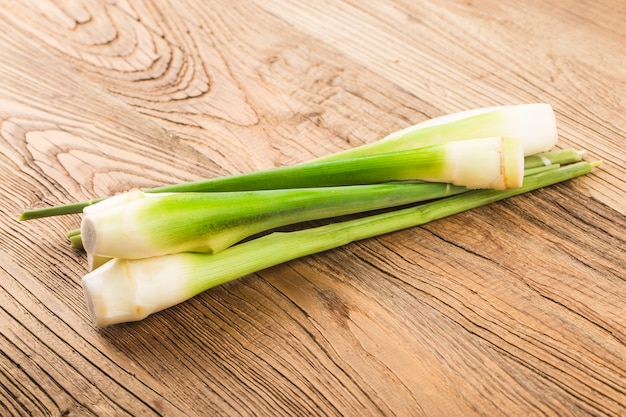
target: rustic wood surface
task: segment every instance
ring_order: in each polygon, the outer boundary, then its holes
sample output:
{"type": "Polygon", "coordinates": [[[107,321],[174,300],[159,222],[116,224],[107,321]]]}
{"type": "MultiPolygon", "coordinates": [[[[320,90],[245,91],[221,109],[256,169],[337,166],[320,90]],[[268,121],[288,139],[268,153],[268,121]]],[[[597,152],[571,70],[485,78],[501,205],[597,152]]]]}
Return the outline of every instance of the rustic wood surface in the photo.
{"type": "Polygon", "coordinates": [[[626,416],[626,3],[622,0],[444,0],[230,1],[169,0],[2,0],[0,10],[0,365],[0,416],[178,415],[199,416],[626,416]],[[559,147],[587,149],[586,159],[605,162],[588,176],[416,228],[371,239],[265,270],[207,292],[141,322],[97,329],[90,322],[79,283],[87,268],[84,255],[69,248],[64,234],[79,224],[78,215],[18,222],[21,210],[82,200],[127,190],[292,164],[379,139],[386,134],[432,117],[471,108],[525,102],[548,102],[554,106],[560,129],[559,147]]]}

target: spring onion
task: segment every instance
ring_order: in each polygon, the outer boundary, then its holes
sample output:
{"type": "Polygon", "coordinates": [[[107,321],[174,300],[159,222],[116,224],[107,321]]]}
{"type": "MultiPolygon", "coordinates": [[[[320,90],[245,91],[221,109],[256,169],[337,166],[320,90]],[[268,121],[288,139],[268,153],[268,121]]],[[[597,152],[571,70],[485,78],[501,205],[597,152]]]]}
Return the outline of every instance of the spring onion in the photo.
{"type": "Polygon", "coordinates": [[[351,242],[418,225],[585,174],[600,163],[582,162],[582,153],[571,149],[551,151],[557,140],[555,115],[550,105],[538,103],[516,106],[503,106],[478,109],[433,119],[394,133],[377,142],[341,152],[298,165],[130,192],[114,196],[58,206],[24,211],[19,220],[84,212],[81,228],[68,233],[72,246],[86,249],[90,271],[82,281],[89,312],[96,325],[103,326],[137,320],[181,302],[215,286],[277,264],[344,245],[351,242]],[[331,217],[336,221],[324,226],[287,232],[270,231],[280,226],[331,217]],[[340,222],[336,216],[358,213],[362,216],[340,222]],[[370,212],[382,208],[394,210],[376,214],[370,212]],[[409,208],[397,208],[410,203],[409,208]],[[419,205],[414,203],[435,200],[419,205]]]}
{"type": "MultiPolygon", "coordinates": [[[[440,184],[421,184],[410,186],[420,193],[415,197],[408,197],[413,201],[421,201],[429,199],[440,198],[466,191],[464,187],[456,187],[440,184]]],[[[115,252],[110,254],[119,257],[124,257],[123,255],[132,258],[137,257],[138,251],[129,249],[128,236],[126,235],[117,239],[111,238],[110,233],[106,233],[107,239],[110,243],[109,247],[113,247],[115,252]],[[123,242],[121,245],[116,242],[123,242]],[[134,255],[127,255],[130,253],[134,255]]],[[[89,245],[99,246],[96,248],[92,248],[87,251],[88,269],[90,271],[102,265],[114,256],[97,255],[92,252],[100,252],[102,244],[93,243],[89,245]]],[[[76,229],[67,233],[73,249],[84,249],[80,229],[76,229]]],[[[161,249],[162,253],[171,252],[182,251],[185,245],[190,248],[191,237],[198,234],[193,232],[184,232],[181,236],[186,242],[176,248],[169,247],[167,250],[161,249]]],[[[559,164],[551,164],[528,168],[524,172],[526,176],[559,168],[559,164]]],[[[580,153],[576,152],[568,152],[569,158],[562,156],[557,159],[565,163],[580,161],[580,153]]],[[[85,208],[85,211],[88,216],[96,212],[102,212],[107,210],[98,210],[100,205],[96,205],[85,208]]],[[[111,198],[105,208],[108,209],[113,208],[111,204],[120,198],[116,196],[111,198]]],[[[548,156],[544,157],[543,163],[549,163],[548,157],[553,155],[547,154],[548,156]]],[[[95,230],[88,233],[93,236],[89,239],[98,239],[94,236],[95,230]]],[[[171,222],[167,222],[171,225],[167,226],[168,233],[172,231],[171,222]]],[[[157,243],[161,240],[155,236],[152,240],[157,243]]],[[[130,240],[136,245],[137,239],[131,237],[130,240]]],[[[303,217],[298,214],[298,221],[302,221],[303,217]]],[[[146,246],[140,247],[142,251],[146,252],[146,246]]],[[[323,217],[328,217],[329,213],[327,211],[323,217]]],[[[121,204],[130,202],[127,200],[120,203],[121,204]]],[[[146,197],[141,194],[141,198],[146,197]]],[[[395,201],[392,205],[397,205],[395,201]]],[[[282,223],[287,223],[283,219],[282,223]]],[[[188,229],[188,224],[184,226],[188,229]]],[[[158,254],[153,252],[151,255],[158,254]]],[[[122,198],[126,197],[125,193],[122,198]]],[[[138,223],[143,224],[140,220],[138,223]]],[[[187,209],[183,208],[183,212],[187,209]]],[[[164,233],[161,229],[160,233],[164,233]]]]}
{"type": "Polygon", "coordinates": [[[352,177],[375,178],[374,182],[417,179],[442,182],[397,183],[335,187],[303,188],[236,192],[188,193],[167,193],[151,194],[138,191],[124,194],[85,208],[81,228],[82,244],[90,255],[135,259],[185,251],[204,252],[218,252],[247,237],[277,227],[300,222],[368,211],[437,198],[467,190],[444,183],[461,184],[473,188],[487,188],[504,189],[521,186],[523,177],[523,155],[517,139],[488,138],[454,142],[390,154],[382,154],[356,159],[361,162],[348,171],[352,177]]]}
{"type": "MultiPolygon", "coordinates": [[[[553,151],[533,156],[526,157],[524,162],[525,166],[524,175],[528,175],[540,171],[552,168],[557,169],[559,163],[570,163],[582,160],[582,152],[571,149],[553,151]]],[[[97,204],[85,207],[83,212],[87,215],[95,214],[95,210],[101,212],[115,205],[121,205],[125,202],[130,202],[119,199],[124,198],[128,199],[139,194],[127,193],[120,197],[116,196],[108,199],[107,203],[101,202],[97,204]]],[[[68,238],[71,244],[74,249],[83,249],[83,244],[80,229],[76,229],[68,232],[68,238]]],[[[419,200],[422,201],[433,196],[427,193],[419,200]]],[[[92,262],[90,257],[90,264],[98,265],[102,262],[92,262]]],[[[479,156],[476,160],[482,160],[479,156]]],[[[424,191],[429,189],[425,186],[424,191]]],[[[519,182],[519,179],[514,180],[519,182]]]]}
{"type": "Polygon", "coordinates": [[[134,260],[124,259],[114,259],[84,276],[82,283],[89,312],[95,324],[101,326],[140,320],[151,314],[184,301],[208,289],[251,273],[291,260],[341,246],[356,241],[419,225],[477,207],[589,173],[598,163],[578,162],[526,177],[521,187],[507,190],[475,190],[421,205],[330,224],[319,227],[289,232],[276,232],[232,246],[218,253],[212,254],[192,253],[188,252],[134,260]]]}
{"type": "MultiPolygon", "coordinates": [[[[89,239],[97,240],[87,245],[91,248],[87,250],[88,270],[90,271],[100,266],[114,257],[138,258],[140,253],[152,256],[173,252],[179,252],[185,249],[205,252],[213,249],[207,249],[205,242],[203,248],[198,247],[197,230],[185,222],[178,224],[184,227],[176,229],[172,225],[171,217],[169,216],[165,227],[150,231],[140,219],[137,224],[142,225],[143,231],[134,230],[133,234],[124,233],[125,236],[115,235],[115,231],[120,232],[120,228],[114,228],[112,237],[111,228],[105,226],[105,240],[96,236],[97,230],[88,231],[89,239]],[[175,235],[177,231],[180,239],[179,245],[172,245],[172,240],[168,238],[169,246],[162,245],[158,250],[152,245],[146,245],[143,237],[143,244],[139,243],[136,237],[145,234],[152,234],[152,242],[165,242],[158,235],[163,233],[175,235]],[[107,246],[100,241],[103,240],[108,241],[109,251],[109,256],[103,255],[97,255],[93,252],[103,252],[102,246],[107,246]],[[139,247],[133,250],[133,245],[139,247]]],[[[414,189],[419,193],[411,197],[403,196],[414,202],[430,199],[441,198],[467,191],[465,187],[457,187],[439,183],[421,183],[414,184],[409,187],[401,187],[406,190],[414,189]]],[[[80,229],[69,231],[68,236],[74,249],[84,249],[80,229]]],[[[555,164],[526,169],[524,175],[533,175],[537,173],[558,169],[561,165],[555,164]]],[[[85,208],[88,216],[92,215],[98,204],[85,208]]],[[[179,217],[181,213],[189,212],[189,207],[182,207],[181,212],[175,215],[179,217]]],[[[252,225],[258,230],[269,227],[266,222],[265,228],[258,224],[252,225]]],[[[204,215],[205,219],[212,217],[209,208],[204,215]]],[[[304,220],[303,214],[299,213],[297,217],[298,222],[304,220]]],[[[328,217],[331,212],[325,211],[321,217],[328,217]]],[[[391,201],[390,206],[398,205],[399,201],[391,201]]],[[[214,236],[208,236],[206,241],[214,241],[214,236]]],[[[280,223],[289,223],[286,219],[281,218],[280,223]]],[[[368,195],[368,200],[376,195],[368,195]]],[[[238,217],[236,221],[241,222],[242,218],[238,217]]],[[[335,191],[329,188],[323,191],[335,191]]],[[[280,215],[279,211],[271,215],[280,215]]],[[[207,199],[210,203],[211,198],[207,195],[207,199]]],[[[112,201],[119,197],[111,197],[112,201]]],[[[354,186],[363,188],[367,186],[354,186]]],[[[142,194],[141,198],[146,198],[142,194]]],[[[385,203],[375,203],[380,205],[385,203]]],[[[306,210],[311,210],[307,206],[306,210]]]]}
{"type": "MultiPolygon", "coordinates": [[[[274,169],[156,188],[145,192],[155,193],[176,192],[221,192],[250,191],[266,189],[282,189],[358,185],[407,180],[418,180],[449,183],[470,188],[487,188],[506,189],[521,185],[524,165],[522,149],[518,140],[513,138],[492,137],[463,141],[458,141],[389,153],[368,155],[340,160],[283,167],[274,169]]],[[[99,199],[79,203],[25,211],[19,219],[25,220],[62,214],[80,213],[84,208],[103,201],[99,199]]]]}
{"type": "Polygon", "coordinates": [[[151,194],[137,191],[117,196],[87,208],[81,224],[82,245],[88,254],[104,257],[133,259],[150,257],[179,252],[201,252],[216,253],[247,237],[278,227],[307,221],[358,213],[439,198],[466,191],[466,188],[442,183],[390,183],[382,184],[301,189],[261,190],[245,192],[215,193],[169,193],[151,194]],[[117,197],[123,200],[121,204],[115,205],[117,197]],[[106,204],[102,210],[98,204],[106,204]]]}
{"type": "MultiPolygon", "coordinates": [[[[392,153],[454,141],[469,140],[480,138],[500,137],[515,138],[520,142],[525,156],[533,155],[551,150],[556,142],[557,136],[556,119],[552,108],[549,104],[538,103],[518,105],[482,108],[432,119],[392,134],[379,141],[327,156],[298,165],[192,182],[158,187],[144,191],[157,193],[164,192],[246,191],[264,189],[296,188],[347,185],[380,182],[371,178],[365,180],[354,177],[351,171],[354,165],[360,165],[361,161],[332,164],[326,163],[360,157],[392,153]]],[[[94,204],[103,199],[99,198],[86,201],[23,211],[19,220],[25,220],[58,215],[81,213],[84,207],[94,204]]],[[[378,171],[383,164],[371,171],[378,171]]]]}
{"type": "Polygon", "coordinates": [[[558,135],[555,115],[551,105],[543,103],[534,103],[530,104],[491,107],[471,110],[431,119],[391,134],[379,141],[357,147],[316,159],[315,161],[327,161],[379,153],[391,152],[453,141],[467,140],[478,138],[497,136],[514,137],[520,141],[525,156],[533,155],[548,151],[556,145],[558,135]]]}

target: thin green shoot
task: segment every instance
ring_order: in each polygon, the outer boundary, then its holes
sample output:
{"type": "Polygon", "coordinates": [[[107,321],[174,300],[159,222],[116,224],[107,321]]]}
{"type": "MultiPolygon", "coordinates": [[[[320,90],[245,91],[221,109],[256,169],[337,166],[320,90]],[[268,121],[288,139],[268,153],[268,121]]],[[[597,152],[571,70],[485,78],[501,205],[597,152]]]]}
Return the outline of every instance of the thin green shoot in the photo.
{"type": "MultiPolygon", "coordinates": [[[[282,167],[272,169],[185,183],[175,184],[144,190],[144,192],[154,193],[171,192],[216,192],[249,191],[268,189],[295,188],[350,185],[343,181],[329,179],[337,169],[347,171],[348,166],[334,163],[328,165],[322,161],[292,166],[282,167]]],[[[85,201],[49,207],[38,208],[25,211],[20,215],[20,220],[26,220],[61,215],[77,214],[82,213],[83,209],[106,199],[100,198],[85,201]]],[[[572,149],[550,151],[535,155],[524,157],[524,168],[530,168],[545,165],[580,161],[582,157],[579,151],[572,149]]],[[[352,184],[358,181],[349,179],[352,184]]]]}

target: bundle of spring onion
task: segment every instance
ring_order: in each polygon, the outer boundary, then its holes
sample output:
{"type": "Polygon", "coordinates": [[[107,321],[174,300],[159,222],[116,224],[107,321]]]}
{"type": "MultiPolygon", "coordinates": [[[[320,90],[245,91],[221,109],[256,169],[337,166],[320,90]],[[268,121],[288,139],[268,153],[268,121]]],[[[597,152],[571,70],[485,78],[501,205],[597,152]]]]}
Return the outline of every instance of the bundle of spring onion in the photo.
{"type": "Polygon", "coordinates": [[[212,287],[277,264],[344,245],[351,242],[414,226],[586,174],[599,163],[582,162],[582,153],[571,149],[553,150],[557,137],[556,122],[551,106],[543,103],[480,109],[434,119],[393,134],[380,141],[298,165],[140,191],[133,191],[109,198],[27,211],[21,215],[22,220],[54,215],[84,212],[81,228],[68,234],[74,247],[86,249],[91,270],[82,280],[89,311],[96,325],[103,326],[142,319],[151,314],[186,300],[212,287]],[[289,232],[270,232],[278,227],[315,220],[360,213],[356,218],[289,232]],[[391,209],[375,215],[369,212],[380,209],[391,209]]]}

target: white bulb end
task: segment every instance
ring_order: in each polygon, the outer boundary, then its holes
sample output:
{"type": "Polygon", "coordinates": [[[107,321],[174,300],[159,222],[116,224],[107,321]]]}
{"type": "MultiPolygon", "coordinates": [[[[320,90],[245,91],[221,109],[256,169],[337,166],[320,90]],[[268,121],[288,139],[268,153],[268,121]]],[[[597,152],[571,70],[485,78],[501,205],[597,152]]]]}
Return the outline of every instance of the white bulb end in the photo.
{"type": "Polygon", "coordinates": [[[142,320],[149,315],[189,299],[191,295],[185,287],[184,271],[190,271],[188,254],[178,254],[159,257],[135,260],[113,259],[83,277],[82,284],[85,298],[89,312],[95,325],[102,327],[120,323],[142,320]]]}

